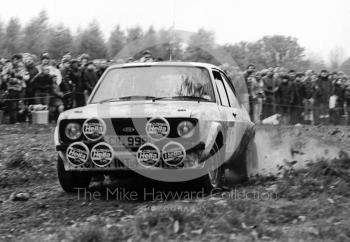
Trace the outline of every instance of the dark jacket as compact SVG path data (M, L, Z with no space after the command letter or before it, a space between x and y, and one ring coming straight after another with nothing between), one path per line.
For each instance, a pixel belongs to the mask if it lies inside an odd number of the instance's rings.
M40 73L40 74L33 78L32 83L35 91L45 92L47 93L51 93L53 88L54 81L53 76L44 74L45 73Z
M350 80L347 80L345 84L345 88L344 97L346 99L350 99Z
M69 78L70 74L70 68L64 68L60 70L61 72L62 77L62 81L59 86L59 88L63 93L72 92L73 90L73 86L72 82Z
M316 82L316 90L315 101L318 102L325 104L327 104L329 103L329 99L332 93L332 85L331 80L327 77L329 76L323 77L320 76Z
M291 103L294 105L302 105L303 99L303 84L300 82L294 81L292 84L292 99Z
M28 81L32 80L39 72L37 67L33 64L29 65L26 66L26 71L27 71L29 75L29 79Z
M274 93L275 93L277 85L276 86L276 81L274 77L272 76L264 76L262 79L264 83L264 90L266 95L270 95Z
M83 77L83 78L84 89L89 91L90 94L96 84L98 80L98 78L96 72L93 70L85 69Z
M280 106L281 105L289 105L291 104L293 100L292 99L293 96L292 95L293 92L292 85L290 82L284 82L280 83L279 87L276 93L279 101Z
M26 67L26 71L27 71L29 75L29 80L28 78L26 85L27 83L27 88L26 93L27 91L27 96L33 96L35 89L33 83L33 78L37 76L39 72L37 68L34 64L30 65L27 65Z
M69 81L70 79L75 87L75 91L78 92L83 92L84 90L82 77L82 73L80 69L71 69L69 72Z
M315 92L316 92L315 88L315 84L309 78L305 80L302 85L302 91L301 89L302 98L305 99L310 99L315 97Z
M334 81L333 88L333 94L337 96L339 100L343 100L344 99L345 91L345 86L343 84L343 79L338 78L340 79Z
M98 79L103 75L103 74L107 68L101 68L96 72Z
M7 90L17 91L18 92L22 91L24 84L23 78L19 73L14 70L10 70L6 75L3 75L3 80L6 84Z

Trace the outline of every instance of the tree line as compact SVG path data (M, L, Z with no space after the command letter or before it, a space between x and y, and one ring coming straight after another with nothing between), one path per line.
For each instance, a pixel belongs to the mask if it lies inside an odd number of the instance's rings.
M302 71L309 69L319 71L327 67L322 60L306 57L305 48L301 46L296 38L289 36L276 35L272 36L265 36L254 42L243 41L239 43L216 45L214 32L201 29L188 37L187 43L184 43L182 38L170 28L166 29L155 30L152 26L145 30L138 26L125 29L118 25L113 29L106 40L97 21L93 21L84 29L79 29L74 33L66 26L62 24L50 25L47 13L42 11L23 26L18 18L12 18L6 23L0 22L0 57L9 57L16 53L26 52L38 55L45 51L49 52L53 59L60 59L67 51L77 55L84 53L88 53L92 59L106 58L110 59L131 57L138 58L142 52L142 46L152 51L153 55L166 61L170 59L179 60L208 62L215 64L221 64L222 60L215 59L222 53L228 54L239 68L244 69L249 63L254 63L258 69L281 66ZM342 64L336 67L350 74L350 58ZM219 54L213 56L213 52ZM136 48L138 52L134 53Z

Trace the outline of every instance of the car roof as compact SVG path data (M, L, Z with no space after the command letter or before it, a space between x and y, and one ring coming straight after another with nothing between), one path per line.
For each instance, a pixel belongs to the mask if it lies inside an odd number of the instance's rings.
M220 68L214 65L208 63L194 62L190 62L172 61L163 61L159 62L136 62L121 64L116 64L112 65L109 67L110 69L119 68L133 67L152 66L185 66L200 67L209 68L207 69L215 68L220 69Z

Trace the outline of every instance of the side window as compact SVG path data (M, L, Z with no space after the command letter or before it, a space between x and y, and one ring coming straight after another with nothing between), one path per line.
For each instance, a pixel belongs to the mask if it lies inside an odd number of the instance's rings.
M225 88L222 78L219 72L215 71L213 71L213 74L215 81L216 86L218 90L222 106L226 106L227 107L229 106L229 102Z
M240 107L240 104L236 96L234 91L229 83L229 81L222 73L222 79L224 80L224 84L228 95L228 97L231 107L238 108Z

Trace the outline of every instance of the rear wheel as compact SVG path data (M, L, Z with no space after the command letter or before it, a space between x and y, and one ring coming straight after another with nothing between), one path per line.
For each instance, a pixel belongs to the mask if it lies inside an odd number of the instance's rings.
M66 171L64 165L64 163L60 156L58 156L57 165L57 171L59 182L63 190L70 193L75 192L77 192L79 187L80 188L87 189L89 186L91 178L91 174L87 172L71 171Z

